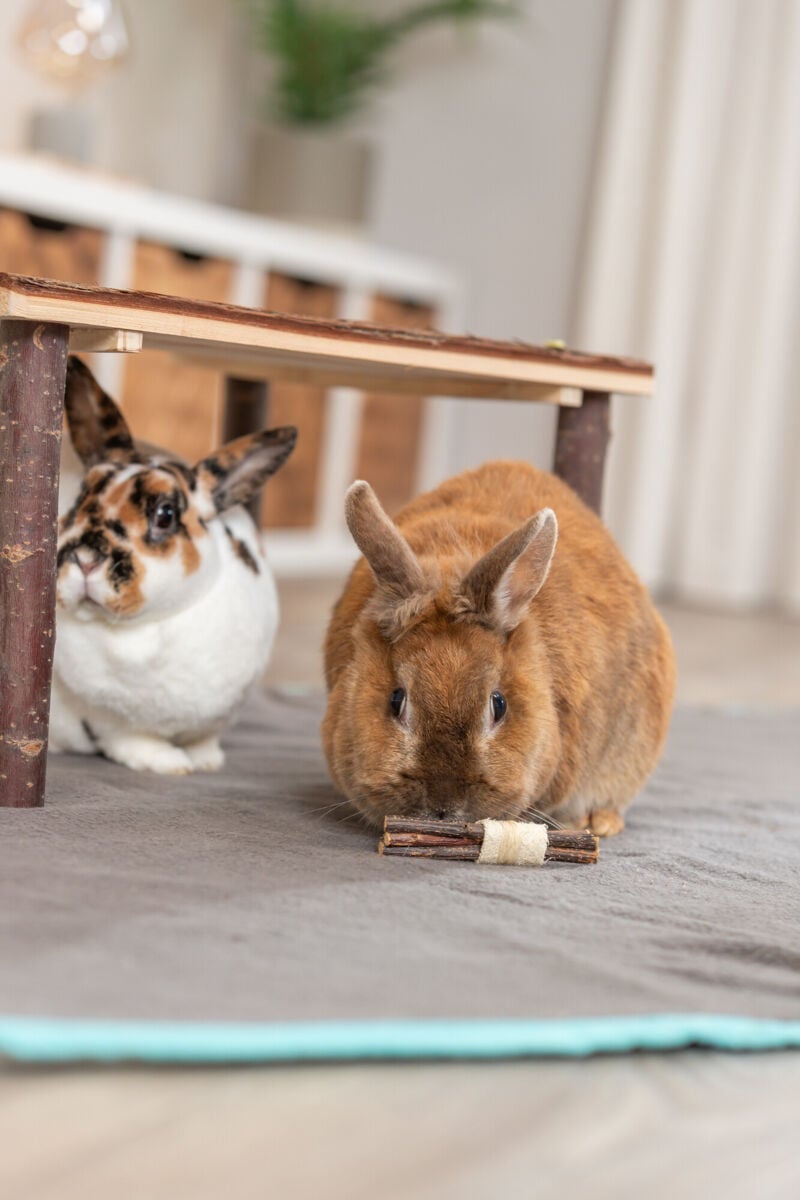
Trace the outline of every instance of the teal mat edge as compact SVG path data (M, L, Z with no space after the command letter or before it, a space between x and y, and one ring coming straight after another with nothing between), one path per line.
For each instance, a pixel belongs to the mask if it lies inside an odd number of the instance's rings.
M662 1014L564 1019L398 1020L259 1023L174 1022L60 1019L0 1016L0 1056L17 1062L40 1063L136 1061L169 1064L258 1063L412 1059L496 1059L545 1056L578 1057L601 1053L624 1053L637 1050L664 1051L696 1046L748 1052L800 1047L800 1022L717 1014Z

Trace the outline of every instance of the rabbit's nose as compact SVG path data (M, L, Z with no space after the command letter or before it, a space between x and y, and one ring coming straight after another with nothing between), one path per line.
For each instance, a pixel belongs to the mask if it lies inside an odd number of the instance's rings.
M88 577L91 573L98 569L104 560L102 556L98 555L93 551L87 548L82 547L71 550L67 556L69 560L77 564L84 575Z
M429 792L429 802L432 815L439 819L445 819L452 816L462 803L465 789L463 781L448 777L440 777L432 780Z

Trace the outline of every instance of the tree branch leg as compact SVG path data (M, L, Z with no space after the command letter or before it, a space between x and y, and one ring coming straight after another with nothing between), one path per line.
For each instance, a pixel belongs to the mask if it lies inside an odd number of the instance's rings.
M601 516L604 471L607 448L610 436L609 420L610 394L602 392L585 391L582 405L578 408L560 407L556 440L554 472L576 492L585 503Z
M55 628L55 576L60 450L69 329L62 325L10 320L0 322L0 806L35 807L44 803L46 759Z

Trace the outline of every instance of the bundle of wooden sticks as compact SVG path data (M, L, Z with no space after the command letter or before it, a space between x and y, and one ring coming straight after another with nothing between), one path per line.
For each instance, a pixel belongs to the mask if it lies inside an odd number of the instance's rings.
M527 822L495 821L462 822L387 816L384 822L384 834L377 848L381 855L536 865L546 860L586 864L597 863L599 853L599 839L588 831L552 829L545 826ZM485 844L489 839L495 843L487 856ZM496 849L498 839L503 847L499 854ZM538 843L537 849L530 853L532 843Z

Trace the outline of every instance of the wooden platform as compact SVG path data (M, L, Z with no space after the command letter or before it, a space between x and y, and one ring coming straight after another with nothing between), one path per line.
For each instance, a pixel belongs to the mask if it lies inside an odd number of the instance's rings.
M278 379L420 394L543 401L570 406L581 405L580 389L648 395L653 391L653 369L649 364L632 359L583 354L574 351L431 332L392 330L366 324L277 314L223 304L185 300L151 293L115 291L0 274L0 318L63 324L71 329L71 344L82 350L135 349L139 333L145 346L205 359L219 369L242 377Z
M146 346L208 363L228 376L225 426L229 439L268 424L266 380L290 381L315 387L337 385L397 396L391 403L403 405L405 397L430 395L547 402L559 406L554 471L595 511L600 512L611 392L651 394L653 368L641 361L415 329L394 329L359 322L282 314L141 291L120 291L0 273L0 553L0 676L13 682L0 693L0 805L32 807L43 803L53 650L59 459L68 350L134 352ZM385 439L378 451L379 460L392 453L391 440Z

